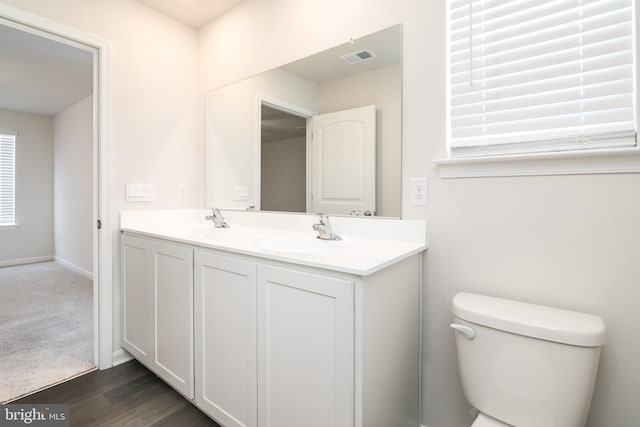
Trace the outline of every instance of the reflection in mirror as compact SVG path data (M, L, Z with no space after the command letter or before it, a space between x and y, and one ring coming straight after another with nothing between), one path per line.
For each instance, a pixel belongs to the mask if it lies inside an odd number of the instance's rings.
M206 94L205 145L206 206L230 209L244 209L253 205L262 210L297 212L319 212L399 217L401 209L401 26L398 25L239 82L212 91Z
M266 104L262 103L261 114L260 209L271 211L306 212L306 141L307 119L297 115L271 107Z

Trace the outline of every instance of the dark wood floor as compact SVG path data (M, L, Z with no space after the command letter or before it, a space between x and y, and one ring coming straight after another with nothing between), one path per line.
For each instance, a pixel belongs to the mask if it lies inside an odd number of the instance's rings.
M147 426L186 427L207 426L220 427L186 399L144 367L138 362L134 360L107 370L92 372L67 382L16 401L12 403L53 404L68 404L70 408L70 426Z

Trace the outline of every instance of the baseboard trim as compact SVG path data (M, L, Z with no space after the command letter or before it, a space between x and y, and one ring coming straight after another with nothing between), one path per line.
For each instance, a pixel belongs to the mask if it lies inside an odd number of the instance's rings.
M93 280L94 276L92 272L86 270L74 264L73 263L62 258L57 256L55 256L55 261L65 267L91 280Z
M112 357L112 366L114 367L134 359L134 357L129 353L125 350L121 348L113 352Z
M35 263L39 262L52 261L55 257L52 255L47 255L49 256L34 257L19 259L0 261L0 267L16 266L19 265Z

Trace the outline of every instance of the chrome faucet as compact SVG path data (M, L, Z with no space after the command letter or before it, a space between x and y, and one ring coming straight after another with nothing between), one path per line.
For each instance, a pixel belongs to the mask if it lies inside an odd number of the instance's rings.
M212 211L212 215L206 216L205 219L207 220L211 220L216 228L230 228L230 226L225 220L219 208L213 208Z
M318 215L319 219L319 223L313 224L313 229L318 232L317 238L325 240L341 240L341 237L334 232L330 223L328 214L319 213Z

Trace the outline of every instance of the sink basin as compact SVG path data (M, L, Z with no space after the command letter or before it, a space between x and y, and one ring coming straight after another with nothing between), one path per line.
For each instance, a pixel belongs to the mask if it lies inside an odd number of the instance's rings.
M269 252L287 254L323 254L328 253L336 249L338 242L322 240L315 238L267 238L254 242L263 250Z

